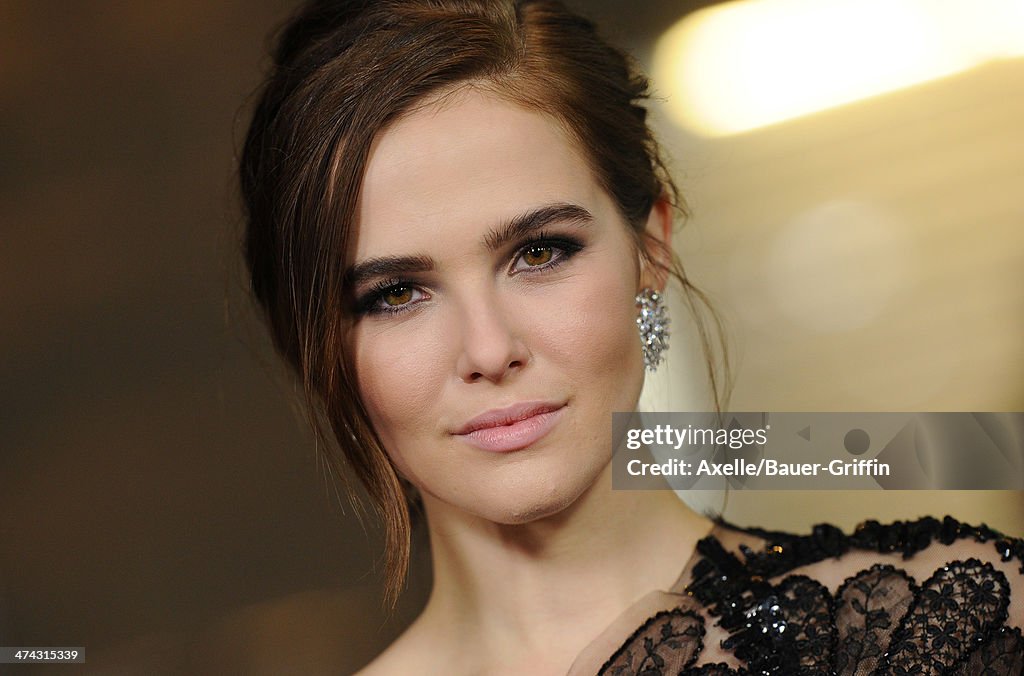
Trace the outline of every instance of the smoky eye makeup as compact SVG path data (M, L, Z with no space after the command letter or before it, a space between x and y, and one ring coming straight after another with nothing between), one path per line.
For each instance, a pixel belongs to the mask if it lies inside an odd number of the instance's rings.
M547 230L538 230L515 245L504 264L506 274L517 277L530 278L550 272L570 261L577 254L585 249L586 245L582 238L569 232L559 232ZM388 316L411 311L421 302L431 299L430 293L425 289L422 281L400 276L389 276L377 280L361 291L357 291L352 305L355 316ZM393 259L375 259L373 265L379 269L380 264L375 262ZM429 260L423 257L415 257L419 261ZM432 261L425 269L433 269ZM396 257L395 261L407 261Z
M584 249L584 244L579 237L567 234L552 234L541 230L525 242L519 245L509 264L509 275L533 274L554 269L569 261L575 255Z
M377 281L366 290L357 295L354 304L354 311L357 316L374 315L384 315L407 311L410 306L430 298L415 281L390 278Z

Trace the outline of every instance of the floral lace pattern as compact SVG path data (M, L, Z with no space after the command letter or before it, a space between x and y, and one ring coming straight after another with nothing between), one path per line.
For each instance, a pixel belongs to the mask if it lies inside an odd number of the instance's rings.
M870 569L862 572L845 583L838 591L835 619L839 649L836 661L836 668L839 673L874 673L882 662L883 650L896 628L893 618L902 616L909 609L909 602L917 592L917 587L906 574L889 565L877 564Z
M670 611L663 611L650 618L634 635L635 640L616 653L602 673L611 676L623 676L636 674L653 675L667 673L676 673L692 664L698 657L703 647L704 619L691 611L684 611L678 608Z
M1019 629L1008 629L1003 626L993 638L971 654L953 673L957 676L1002 676L1008 674L1024 674L1024 639Z
M986 527L972 528L947 517L885 526L869 521L850 536L831 526L817 526L809 537L751 529L739 529L767 540L763 552L741 545L742 561L711 535L698 544L699 559L685 592L695 607L658 612L639 627L599 670L600 676L740 676L754 674L765 676L859 676L1024 675L1024 641L1020 629L1006 626L1011 589L1005 573L976 558L949 561L920 585L905 570L879 562L845 579L833 596L823 584L802 574L785 574L791 570L854 550L901 552L906 560L938 540L948 545L961 537L992 543L1001 561L1024 561L1024 541L1008 538ZM729 634L720 645L737 663L698 664L706 636L705 622L712 619ZM784 575L776 585L767 581Z
M1009 587L1005 576L990 565L972 559L965 562L955 562L938 570L915 597L915 602L896 635L889 653L889 669L882 669L879 673L936 675L948 673L956 663L976 646L986 643L991 637L992 629L1004 623L1009 599Z

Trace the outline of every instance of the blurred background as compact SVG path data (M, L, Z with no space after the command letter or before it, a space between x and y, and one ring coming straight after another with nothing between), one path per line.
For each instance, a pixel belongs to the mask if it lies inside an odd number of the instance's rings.
M85 646L87 665L31 668L32 673L349 673L380 651L416 613L430 583L425 548L419 546L408 593L391 616L380 610L380 542L373 522L363 527L327 482L289 383L247 301L237 245L240 228L232 167L273 32L296 4L284 0L154 3L0 1L0 646ZM1024 411L1024 31L1024 3L1015 0L911 1L770 0L718 3L689 0L581 0L570 4L596 20L610 38L630 50L655 78L655 123L692 214L677 242L688 272L726 318L734 365L734 411ZM1020 492L733 493L702 498L736 524L802 530L821 520L849 528L867 516L890 519L945 513L1024 536L1024 501ZM697 361L681 332L669 363L650 384L644 402L662 410L683 409L701 402Z

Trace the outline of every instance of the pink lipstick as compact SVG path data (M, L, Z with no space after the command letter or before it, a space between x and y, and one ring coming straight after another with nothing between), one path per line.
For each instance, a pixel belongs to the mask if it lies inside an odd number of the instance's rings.
M565 409L565 403L525 402L505 408L492 410L474 418L458 429L454 434L476 448L493 452L509 452L523 449L537 442L549 433L561 417Z

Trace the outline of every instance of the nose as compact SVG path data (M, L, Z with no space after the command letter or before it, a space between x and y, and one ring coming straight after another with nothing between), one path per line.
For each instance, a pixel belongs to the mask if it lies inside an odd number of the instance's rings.
M489 296L461 305L459 320L461 343L457 361L457 373L464 382L471 383L484 381L501 382L524 368L530 360L530 354L517 328L519 323L511 310L502 307L494 296Z

